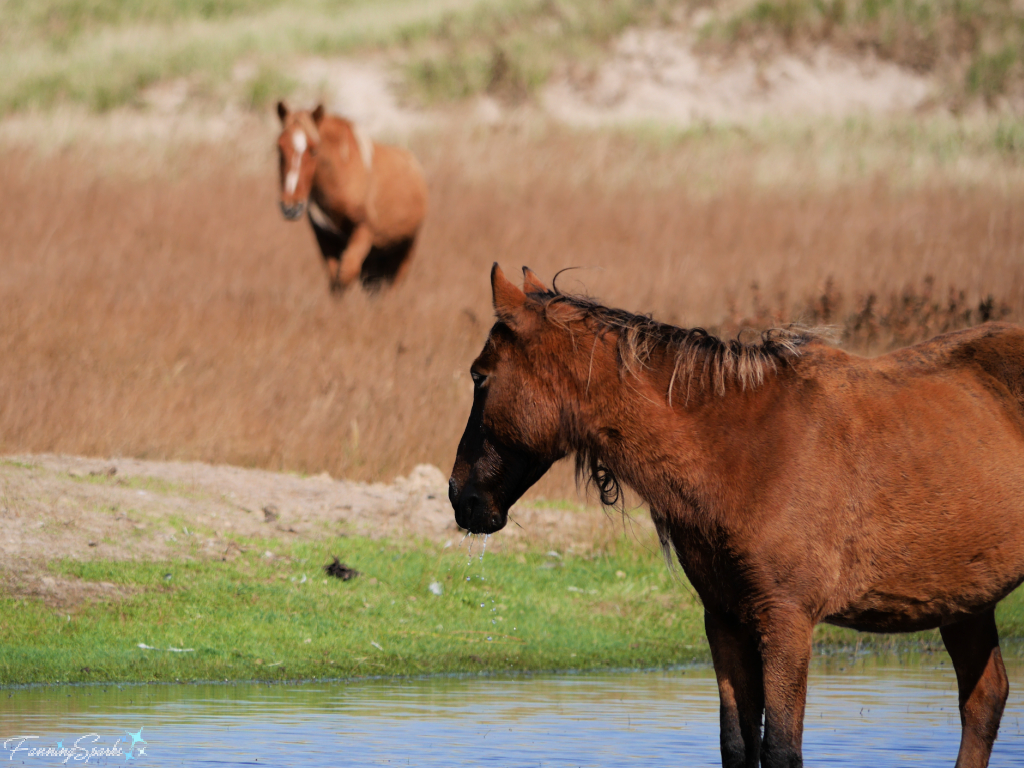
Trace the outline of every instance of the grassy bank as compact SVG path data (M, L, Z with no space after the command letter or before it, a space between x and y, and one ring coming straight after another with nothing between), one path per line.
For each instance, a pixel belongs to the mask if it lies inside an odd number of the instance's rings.
M58 608L35 599L0 600L0 681L4 684L101 681L273 680L448 673L651 667L709 660L700 607L685 580L667 570L659 551L625 538L595 554L579 557L565 551L489 552L481 560L479 540L471 557L465 548L347 538L324 543L241 542L243 552L229 561L120 562L60 560L49 566L53 578L106 583L115 598ZM871 637L822 626L817 635L822 651L847 653L861 639L864 648L938 647L937 633L898 637ZM1005 638L1024 637L1024 593L1018 592L1006 600L998 613L1001 631ZM362 574L348 581L326 577L320 568L336 554Z

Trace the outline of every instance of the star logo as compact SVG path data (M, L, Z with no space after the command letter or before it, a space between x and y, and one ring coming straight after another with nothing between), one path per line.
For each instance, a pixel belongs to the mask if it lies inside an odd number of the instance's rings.
M137 759L133 753L134 753L137 744L149 744L142 737L142 732L143 728L140 727L139 731L134 733L132 732L126 731L126 735L131 739L131 744L125 754L125 760ZM145 756L145 750L143 747L139 747L139 756Z

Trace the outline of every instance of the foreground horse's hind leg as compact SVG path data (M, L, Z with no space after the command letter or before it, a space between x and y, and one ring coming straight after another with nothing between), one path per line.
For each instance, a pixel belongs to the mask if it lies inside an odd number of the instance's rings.
M797 611L776 608L767 611L762 623L760 642L763 676L765 708L764 736L762 742L761 763L764 768L798 768L802 766L802 737L813 624L809 618Z
M761 737L761 722L764 706L761 660L756 639L737 623L730 619L705 612L705 624L720 693L720 736L723 768L758 768L760 759Z
M993 609L941 629L941 635L952 660L957 676L962 735L956 768L984 768L988 763L1008 694L1008 681L1001 655Z

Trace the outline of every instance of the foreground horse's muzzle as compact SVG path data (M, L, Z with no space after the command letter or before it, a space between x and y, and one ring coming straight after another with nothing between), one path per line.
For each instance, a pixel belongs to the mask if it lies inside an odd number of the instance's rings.
M490 534L502 529L507 521L507 515L499 509L490 495L480 491L474 483L470 483L460 491L455 478L449 480L449 498L454 510L457 524L462 528L472 533Z
M298 202L287 204L283 201L279 203L281 210L285 218L291 221L299 219L302 215L306 206L305 202Z

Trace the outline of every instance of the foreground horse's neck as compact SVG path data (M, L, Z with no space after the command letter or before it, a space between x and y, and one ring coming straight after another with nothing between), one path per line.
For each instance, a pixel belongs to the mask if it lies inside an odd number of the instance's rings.
M746 465L757 460L763 448L752 449L758 427L765 424L785 394L779 380L778 363L767 364L754 383L740 375L742 359L723 361L720 352L695 350L680 369L678 351L663 346L652 351L642 365L623 366L617 341L596 339L592 360L576 360L577 390L584 393L574 406L575 448L593 466L599 464L637 492L653 508L679 507L681 498L709 512L728 491L722 488L730 483L749 481L741 476ZM577 340L576 349L587 351L588 345ZM687 509L676 509L674 514L685 514ZM720 380L711 374L718 370Z

